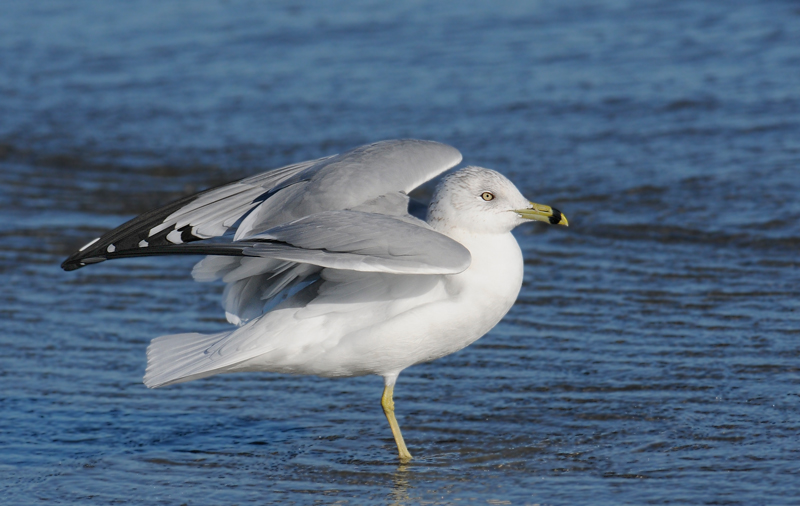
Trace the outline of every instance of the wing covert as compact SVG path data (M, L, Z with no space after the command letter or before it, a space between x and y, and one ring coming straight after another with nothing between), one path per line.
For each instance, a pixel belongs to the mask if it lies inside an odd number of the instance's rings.
M464 271L471 263L470 252L460 243L431 229L422 222L418 224L391 216L347 210L318 213L274 228L251 238L256 241L242 252L248 256L260 256L339 269L360 271L417 274L453 274Z

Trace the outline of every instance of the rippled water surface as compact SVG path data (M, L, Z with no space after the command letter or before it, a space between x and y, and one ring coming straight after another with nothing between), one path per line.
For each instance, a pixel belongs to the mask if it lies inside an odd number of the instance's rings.
M0 482L6 504L456 504L798 504L800 491L800 6L792 1L632 2L516 2L5 2L0 9L0 344ZM529 198L556 206L570 216L570 229L530 225L517 231L526 259L526 280L517 304L493 332L460 353L404 371L395 392L399 419L415 461L400 466L379 403L381 378L325 379L256 373L222 376L152 391L142 385L147 342L157 335L187 331L211 332L226 327L217 301L222 287L191 282L191 257L114 261L65 274L58 265L73 249L140 212L203 188L297 161L333 154L367 142L404 136L437 140L459 147L468 163L495 168L511 177Z

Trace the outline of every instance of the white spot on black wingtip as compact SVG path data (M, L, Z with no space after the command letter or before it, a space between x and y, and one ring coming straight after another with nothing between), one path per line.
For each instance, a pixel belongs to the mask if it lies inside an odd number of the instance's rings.
M141 240L138 244L138 245L140 248L144 248L149 246L149 243L145 240Z
M111 244L109 246L108 244L107 251L108 253L112 253L116 251L115 245Z
M89 242L79 249L80 253L81 252L85 250L100 240L100 238L98 237Z
M227 311L225 313L227 321L230 323L237 326L241 324L241 320L239 316L234 314Z
M181 231L177 230L172 230L166 237L167 241L168 241L174 244L182 244L183 242L181 235L182 235Z

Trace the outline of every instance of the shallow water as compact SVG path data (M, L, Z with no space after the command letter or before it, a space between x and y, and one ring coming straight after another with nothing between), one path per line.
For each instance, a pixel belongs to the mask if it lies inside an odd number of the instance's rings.
M446 504L797 504L800 491L800 12L795 2L655 2L412 2L404 3L256 2L5 3L0 16L0 306L0 484L7 504L245 504L249 503ZM392 438L379 407L381 380L374 377L333 380L265 374L226 375L152 391L141 385L147 342L157 335L187 331L211 332L225 326L218 300L221 287L191 282L189 257L115 261L65 274L58 267L65 256L94 236L149 208L209 186L288 163L328 155L374 140L406 137L433 139L457 146L468 163L492 167L508 175L531 199L556 206L570 217L570 229L532 225L517 230L526 259L526 280L517 305L489 335L460 353L404 371L395 392L399 419L414 460L398 466Z

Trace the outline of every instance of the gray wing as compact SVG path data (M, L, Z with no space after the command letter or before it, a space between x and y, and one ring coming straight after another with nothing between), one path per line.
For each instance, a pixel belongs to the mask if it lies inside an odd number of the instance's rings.
M331 210L352 209L380 196L398 192L408 193L424 182L453 167L461 161L462 156L455 148L431 141L411 140L381 142L357 148L339 156L329 158L283 181L281 192L266 201L251 213L242 223L236 233L235 240L244 239L279 225L313 214ZM407 213L407 201L399 209L403 214Z
M244 216L260 204L263 195L294 175L316 164L325 162L329 157L287 166L191 195L141 215L91 241L74 253L62 263L62 268L68 271L113 258L162 254L179 252L170 250L172 246L221 236Z
M453 274L463 271L471 264L470 252L461 244L431 229L423 222L407 220L392 216L347 210L318 213L271 229L252 238L258 242L243 250L244 255L264 257L331 268L369 272L384 272L402 274Z
M295 288L308 280L313 281L324 267L352 271L404 274L453 274L465 270L471 262L469 251L459 243L430 229L425 223L408 216L395 216L351 210L318 213L274 228L245 241L236 241L225 247L241 246L241 256L208 256L196 265L192 273L197 281L212 281L220 279L227 284L221 301L230 322L240 324L258 316L291 294ZM369 207L375 207L377 203L370 203Z
M89 243L64 261L62 268L72 270L111 258L167 254L204 254L241 255L245 246L239 247L236 242L246 240L275 227L311 215L327 211L359 208L387 214L405 215L407 201L386 196L399 192L407 192L461 162L461 155L455 148L431 141L411 140L392 140L363 146L339 155L301 163L268 172L190 196L156 210L141 215ZM233 243L207 243L208 239L219 237L232 229L236 230ZM192 246L184 243L201 242Z
M192 273L197 281L223 280L226 284L222 302L230 322L240 324L256 317L317 278L324 267L375 272L434 274L460 272L470 264L470 255L463 246L432 230L425 223L408 215L408 192L423 182L436 176L460 162L461 154L452 147L430 141L401 140L381 142L360 147L343 154L284 167L190 196L136 218L94 240L69 257L61 266L67 271L109 259L148 255L187 254L209 255L196 265ZM225 232L237 230L232 240Z

